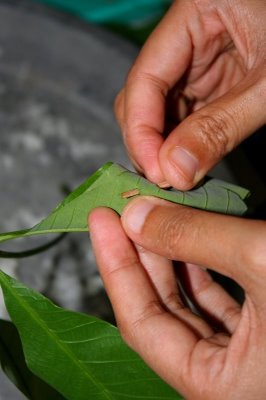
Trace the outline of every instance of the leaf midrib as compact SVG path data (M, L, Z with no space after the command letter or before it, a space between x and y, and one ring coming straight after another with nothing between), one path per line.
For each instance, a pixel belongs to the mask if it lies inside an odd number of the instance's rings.
M101 382L95 379L88 373L87 368L84 367L83 363L80 363L78 359L73 358L73 353L68 347L63 345L59 338L59 343L56 339L56 343L59 348L61 348L70 359L73 362L77 365L79 369L81 369L93 384L100 390L99 394L103 394L106 399L112 400L116 400L114 398ZM47 326L42 319L38 319L38 315L31 306L29 308L25 305L29 304L25 302L20 295L17 295L15 291L13 292L10 288L6 279L2 272L0 270L0 281L3 280L6 285L7 290L14 296L21 305L28 313L31 318L43 329L46 334L52 338L58 339L58 336L53 333ZM46 327L48 328L48 333L44 328Z

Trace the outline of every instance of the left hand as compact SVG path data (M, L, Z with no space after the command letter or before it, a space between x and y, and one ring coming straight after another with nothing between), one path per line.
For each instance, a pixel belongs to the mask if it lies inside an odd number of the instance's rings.
M238 400L262 399L266 397L265 369L266 365L266 223L262 221L254 221L211 213L177 205L157 199L140 197L129 203L122 216L122 226L119 216L110 209L97 209L90 214L89 221L92 240L97 260L103 280L113 306L119 328L124 339L146 362L160 376L188 399L206 400L221 399ZM242 308L211 278L207 271L199 266L204 266L230 277L239 283L245 291L246 298ZM201 312L201 316L195 314L183 303L170 258L185 263L177 268L177 272L182 271L186 276L192 298Z
M266 71L266 31L265 27L266 13L266 0L175 0L166 14L147 40L128 74L125 84L115 103L115 111L130 158L138 171L155 183L167 183L180 190L187 190L193 187L228 153L257 129L266 123L266 98L265 93Z

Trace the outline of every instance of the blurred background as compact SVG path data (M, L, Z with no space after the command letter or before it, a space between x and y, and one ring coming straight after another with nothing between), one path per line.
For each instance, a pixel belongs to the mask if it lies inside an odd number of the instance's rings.
M114 161L130 167L112 111L114 97L122 86L128 71L142 44L170 5L170 0L97 0L0 0L0 206L0 232L20 229L32 226L49 213L63 197L107 161ZM71 234L55 247L44 253L26 259L0 259L2 269L45 295L61 306L71 309L92 314L104 319L114 322L112 311L101 282L87 234ZM212 171L212 175L245 186L252 190L249 216L265 218L265 135L261 130L245 143ZM23 398L0 370L0 400L18 400ZM42 236L25 241L21 240L1 246L1 249L17 251L44 243L47 239ZM2 298L0 302L0 318L8 318ZM228 285L238 295L238 290Z

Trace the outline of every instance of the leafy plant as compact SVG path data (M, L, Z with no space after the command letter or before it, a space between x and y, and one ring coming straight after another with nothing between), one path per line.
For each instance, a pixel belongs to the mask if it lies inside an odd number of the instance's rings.
M201 186L193 190L187 192L166 190L161 189L156 185L149 182L144 178L134 173L127 170L119 165L111 163L107 163L70 194L60 203L50 215L32 228L13 232L4 233L0 234L0 242L21 237L50 233L87 231L87 215L93 208L101 206L110 207L120 214L125 206L132 198L122 194L130 193L134 190L138 191L138 195L147 195L154 196L177 203L202 209L229 214L240 215L244 213L247 208L243 200L247 197L249 192L244 188L215 179L209 179Z
M9 378L27 398L37 400L62 400L65 398L57 392L57 391L31 372L26 363L19 334L14 324L10 321L0 320L0 363L3 370Z
M13 323L0 321L0 358L3 369L23 393L30 399L60 399L81 400L93 399L98 400L147 399L168 400L181 398L178 394L153 373L138 356L126 346L115 327L106 322L90 316L62 309L38 293L0 271L0 283L4 296L6 306ZM17 238L49 233L87 231L87 215L94 207L107 206L120 213L133 196L142 195L152 195L177 203L218 212L240 215L247 210L243 200L249 195L246 189L214 179L209 179L199 188L186 192L163 190L139 176L116 164L107 163L61 202L50 215L32 228L18 231L0 234L0 242ZM1 252L0 255L5 256L5 252ZM22 354L20 339L23 347Z
M152 399L178 399L179 397L172 389L165 384L150 370L138 356L125 345L115 327L105 322L90 316L68 311L58 307L39 293L27 288L19 282L0 272L0 280L8 312L18 330L22 343L27 365L31 371L60 392L66 399L81 400L93 399L97 400L116 399L144 399L148 397Z

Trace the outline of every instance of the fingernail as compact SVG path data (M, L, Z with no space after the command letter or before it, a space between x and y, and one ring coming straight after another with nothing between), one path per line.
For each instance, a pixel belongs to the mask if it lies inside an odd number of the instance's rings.
M124 214L123 212L122 220L124 227L132 232L139 234L141 232L147 216L154 207L152 200L141 199L137 199L129 204L125 210Z
M174 148L170 150L169 158L170 160L174 165L182 174L182 175L190 181L193 181L197 171L198 167L198 160L189 152L181 147L174 147Z

